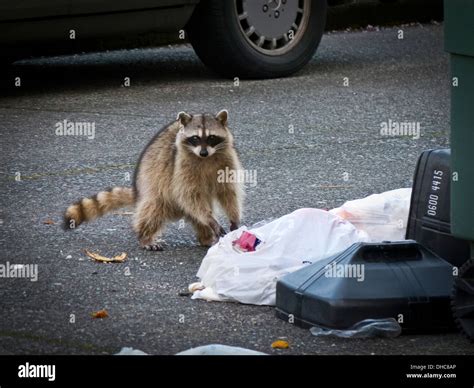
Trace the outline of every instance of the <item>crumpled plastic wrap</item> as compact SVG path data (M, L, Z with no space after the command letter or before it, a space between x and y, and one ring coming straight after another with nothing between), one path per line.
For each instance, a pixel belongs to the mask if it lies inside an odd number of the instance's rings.
M342 338L363 338L386 337L391 338L399 336L402 331L402 329L398 322L393 318L387 318L383 319L366 319L355 324L346 330L332 329L319 326L315 326L310 329L310 332L315 336L330 336Z

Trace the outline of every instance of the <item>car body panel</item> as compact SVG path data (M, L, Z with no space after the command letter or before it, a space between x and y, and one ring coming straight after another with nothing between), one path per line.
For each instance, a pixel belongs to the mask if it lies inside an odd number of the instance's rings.
M116 0L112 1L108 0L71 0L71 6L70 11L71 15L82 14L103 13L116 12L140 10L160 8L181 7L179 6L197 4L200 0L136 0L132 1L128 0Z
M95 14L133 11L150 9L178 7L197 4L200 0L136 0L132 1L128 0L55 0L19 0L0 2L0 21L26 20L31 19L72 16L86 14Z
M195 5L200 0L136 0L132 2L128 0L118 0L114 2L107 0L43 0L41 4L47 4L45 8L35 6L36 0L24 0L17 4L2 4L0 10L5 11L0 22L0 44L4 50L0 55L12 58L16 58L46 54L65 53L83 51L94 51L108 48L107 40L114 39L114 48L125 47L130 47L127 41L150 34L175 34L177 39L179 29L183 28L191 16ZM144 45L154 45L150 38L150 43ZM73 2L75 6L67 6Z
M15 20L21 20L34 18L51 17L62 15L67 15L69 12L69 4L70 0L42 0L38 1L32 0L18 0L14 1L0 1L0 21Z

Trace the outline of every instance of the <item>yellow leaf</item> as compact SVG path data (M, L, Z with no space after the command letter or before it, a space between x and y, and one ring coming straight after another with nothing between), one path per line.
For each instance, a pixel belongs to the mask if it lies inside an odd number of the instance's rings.
M94 260L100 262L110 263L115 262L123 262L127 257L127 253L123 253L120 255L115 256L112 258L105 257L100 255L96 253L91 252L85 249L85 253Z
M271 345L272 348L277 349L285 349L289 348L289 343L287 341L281 340L276 340L278 341L274 341Z

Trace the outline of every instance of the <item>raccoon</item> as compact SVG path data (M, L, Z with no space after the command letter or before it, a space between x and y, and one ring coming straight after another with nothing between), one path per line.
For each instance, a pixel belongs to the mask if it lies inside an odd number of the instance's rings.
M182 219L188 220L195 230L199 243L204 246L212 246L226 231L217 221L214 214L214 205L220 205L230 222L230 230L237 229L241 220L242 206L244 195L242 183L236 182L221 182L218 178L219 171L227 169L237 171L242 169L234 144L233 137L227 125L229 113L224 109L215 115L205 114L192 115L181 111L175 121L161 129L150 141L139 158L134 176L133 187L117 187L101 192L89 198L84 198L67 208L64 216L66 229L74 229L83 222L92 220L116 209L131 205L135 206L133 227L138 236L140 245L147 250L163 250L163 245L155 239L160 236L166 223Z

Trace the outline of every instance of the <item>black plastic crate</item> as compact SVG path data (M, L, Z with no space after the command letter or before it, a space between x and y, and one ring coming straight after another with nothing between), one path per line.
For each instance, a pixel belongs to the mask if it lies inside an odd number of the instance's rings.
M283 277L276 284L276 311L278 317L303 327L312 326L316 324L331 328L346 329L358 322L365 319L395 318L405 331L426 331L451 329L454 327L450 306L450 298L453 282L453 270L452 265L414 241L377 243L356 243L343 252L317 262ZM342 270L339 274L350 275L350 267L354 276L339 276L337 271ZM363 280L358 276L361 272L356 269L363 268Z

